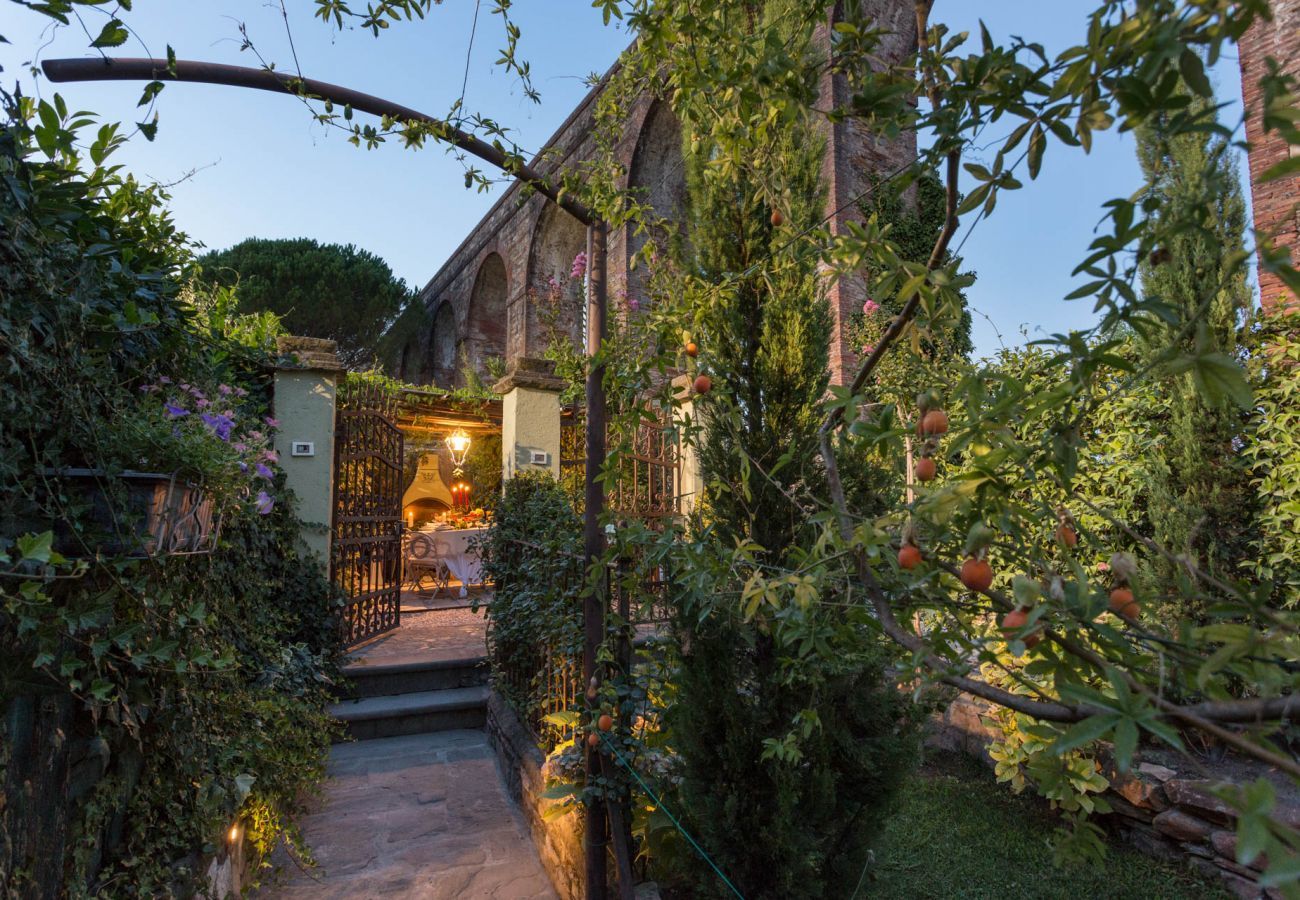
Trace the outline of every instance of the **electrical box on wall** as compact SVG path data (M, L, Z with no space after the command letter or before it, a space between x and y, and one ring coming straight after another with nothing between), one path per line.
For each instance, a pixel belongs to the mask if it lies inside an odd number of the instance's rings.
M550 455L547 451L541 450L531 450L529 464L536 465L549 465L550 461Z
M293 441L291 444L290 456L295 457L313 457L315 454L314 442L308 441Z

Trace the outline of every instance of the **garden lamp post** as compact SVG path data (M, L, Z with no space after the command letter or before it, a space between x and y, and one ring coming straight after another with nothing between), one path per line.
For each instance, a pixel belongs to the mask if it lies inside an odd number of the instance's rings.
M51 82L122 81L179 81L242 87L326 101L393 121L415 123L431 129L435 138L475 156L523 182L568 212L586 227L590 280L588 295L589 331L586 350L595 357L606 334L607 294L606 224L591 209L556 187L551 180L509 153L455 127L450 123L396 103L341 86L272 70L187 60L94 57L42 61L42 69ZM584 531L584 554L589 567L598 565L605 546L599 520L604 510L604 494L599 479L605 460L605 422L604 364L592 365L586 381L587 414ZM609 832L602 804L589 804L586 817L585 854L586 887L588 900L603 900L606 896L606 844ZM584 598L584 684L598 677L597 654L604 637L605 580L596 578ZM587 779L590 784L600 774L600 753L589 747L586 752ZM621 835L614 835L623 872L628 848L621 846ZM620 876L620 893L625 899L632 896L631 886Z

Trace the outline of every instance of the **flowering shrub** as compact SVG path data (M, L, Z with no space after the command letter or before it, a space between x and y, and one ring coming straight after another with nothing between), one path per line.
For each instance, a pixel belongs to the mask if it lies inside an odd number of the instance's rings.
M208 392L188 382L177 383L165 375L140 388L151 400L137 414L124 422L124 439L134 464L146 470L174 471L203 477L206 488L226 504L250 503L260 515L270 514L275 502L271 492L279 456L271 447L273 431L279 423L268 415L258 415L258 404L249 398L248 389L221 383Z

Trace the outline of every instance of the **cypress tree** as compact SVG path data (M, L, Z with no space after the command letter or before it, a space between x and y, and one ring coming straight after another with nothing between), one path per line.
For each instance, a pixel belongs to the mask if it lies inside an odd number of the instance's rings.
M817 227L825 213L820 171L824 143L809 120L788 123L764 157L731 167L719 166L706 119L699 120L683 114L689 207L689 255L684 262L697 296L691 332L715 387L703 402L700 464L706 487L698 524L701 556L714 562L716 595L679 604L676 624L683 648L670 724L682 764L681 807L705 850L748 898L848 896L862 873L868 847L915 752L909 706L884 675L880 641L862 609L848 610L839 594L779 614L746 618L741 613L731 554L742 540L758 545L755 556L763 567L792 568L815 539L799 501L822 487L816 439L827 385L831 320L815 254L788 246L794 237ZM725 890L706 862L688 853L693 896L721 896ZM780 22L782 3L754 4L767 22ZM794 630L819 637L814 649L796 644Z
M1160 225L1180 225L1168 240L1139 265L1144 298L1166 304L1166 318L1138 323L1136 345L1143 353L1159 353L1173 344L1188 355L1216 352L1239 358L1243 356L1244 322L1252 300L1244 269L1246 212L1228 141L1207 132L1170 135L1168 114L1138 131L1137 155L1149 185L1149 196L1159 204L1155 216ZM1206 397L1188 373L1165 378L1163 406L1143 426L1158 443L1147 472L1148 514L1155 541L1219 577L1238 577L1241 560L1250 553L1251 524L1257 501L1239 449L1247 427L1247 416L1229 401L1216 402ZM1176 584L1181 567L1162 558L1152 560L1154 585ZM1215 121L1211 102L1188 94L1188 107L1182 114L1203 117L1207 123Z

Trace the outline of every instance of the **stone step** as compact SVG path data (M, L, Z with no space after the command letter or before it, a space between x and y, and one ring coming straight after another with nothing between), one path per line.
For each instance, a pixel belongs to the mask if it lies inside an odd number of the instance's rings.
M348 734L356 740L364 740L460 729L478 729L484 727L489 689L484 685L370 697L340 702L331 708L331 714L345 724Z
M363 698L480 686L487 683L489 670L485 657L478 657L433 661L427 660L377 665L354 664L343 667L345 679L342 698Z

